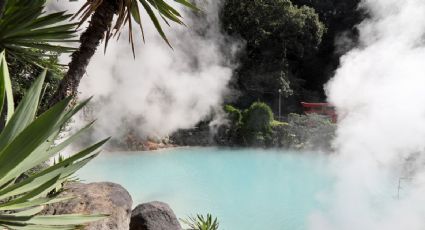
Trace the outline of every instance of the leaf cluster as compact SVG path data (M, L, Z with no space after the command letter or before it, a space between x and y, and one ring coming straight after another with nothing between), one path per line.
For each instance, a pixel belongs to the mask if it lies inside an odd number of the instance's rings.
M83 128L60 143L55 143L62 128L71 118L75 114L87 104L88 100L73 106L69 106L70 98L63 100L39 116L36 116L37 108L39 104L42 91L42 87L47 71L43 71L27 92L15 110L10 79L4 52L0 56L0 114L2 108L6 108L5 125L0 134L0 200L6 201L0 204L0 210L5 214L0 214L0 226L7 229L26 230L57 229L76 229L88 222L103 219L105 215L70 215L42 216L36 215L42 210L44 205L66 201L74 197L65 197L47 196L49 192L56 188L97 155L101 146L108 140L106 139L86 148L66 159L31 175L21 180L17 180L23 173L55 156L62 150L72 143L91 127L92 123Z
M219 228L219 222L217 218L213 218L211 214L207 214L206 218L202 215L199 214L195 216L197 217L189 217L188 219L184 220L181 221L190 227L191 228L186 230L218 230Z
M58 53L69 53L75 50L72 46L67 45L63 45L63 43L75 42L77 24L67 22L73 16L65 12L45 13L45 0L7 0L3 14L0 18L0 50L6 50L8 57L40 67L53 69L57 69L57 63L52 63L51 58L56 57Z
M238 109L230 105L226 105L224 109L230 119L232 124L231 127L236 134L237 140L233 140L238 144L251 146L254 145L265 146L270 144L272 138L273 132L273 127L282 126L286 125L286 123L279 122L274 120L274 116L272 111L270 107L266 104L261 102L254 102L250 107L242 112Z
M165 0L118 0L113 2L115 5L117 18L115 23L106 34L105 49L110 38L119 35L124 26L128 26L129 32L129 41L132 46L133 55L135 55L134 44L133 29L132 25L134 24L138 26L142 33L143 41L144 37L143 23L139 3L147 13L150 19L154 25L157 31L166 43L171 47L171 45L164 32L159 19L160 17L168 26L170 21L179 24L184 25L181 14ZM75 15L79 17L80 25L89 19L91 15L95 13L99 6L105 2L103 1L112 1L110 0L92 0L86 2ZM198 8L187 0L174 0L178 3L193 10L198 10Z

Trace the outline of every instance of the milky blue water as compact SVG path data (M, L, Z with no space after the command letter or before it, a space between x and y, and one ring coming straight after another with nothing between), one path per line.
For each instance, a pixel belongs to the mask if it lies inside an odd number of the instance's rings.
M220 219L221 230L303 230L307 229L309 215L314 211L323 208L318 199L319 193L331 187L332 179L328 173L326 156L315 153L303 153L280 150L265 150L251 149L247 150L204 148L180 148L151 152L136 152L104 153L88 165L78 174L79 178L87 182L102 181L109 181L118 183L124 186L131 194L135 205L145 202L157 200L167 202L181 219L196 213L211 213Z

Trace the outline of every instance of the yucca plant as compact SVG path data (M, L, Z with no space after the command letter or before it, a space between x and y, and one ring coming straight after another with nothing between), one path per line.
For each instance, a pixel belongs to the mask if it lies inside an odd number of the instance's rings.
M45 13L45 0L1 0L4 8L0 9L2 13L0 17L0 50L6 50L8 56L22 62L29 63L41 67L53 69L58 68L48 59L51 57L61 53L68 53L72 52L76 49L74 47L62 45L63 43L78 42L75 38L77 36L76 31L77 23L70 23L69 20L73 15L64 13L66 12Z
M70 99L65 99L36 118L36 113L46 72L42 73L28 91L14 111L12 92L10 85L10 79L4 52L0 55L0 108L7 107L6 124L0 134L0 201L0 229L32 230L51 229L76 229L87 222L99 220L105 217L104 215L80 215L76 214L68 215L44 216L36 215L42 210L44 205L73 199L73 197L63 197L47 196L47 194L63 182L91 160L99 153L99 149L107 140L101 141L51 166L24 179L17 181L18 177L26 171L58 154L62 150L74 141L93 124L88 125L60 143L55 143L61 129L73 115L79 111L88 101L88 100L67 109Z
M190 228L186 230L218 230L219 228L219 223L217 218L213 218L211 214L207 214L207 215L205 218L203 215L199 215L199 214L195 217L190 217L187 219L181 221L185 224Z

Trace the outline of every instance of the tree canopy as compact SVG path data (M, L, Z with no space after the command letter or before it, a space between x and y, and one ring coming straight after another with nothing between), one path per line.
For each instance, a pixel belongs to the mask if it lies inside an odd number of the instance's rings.
M223 30L232 36L238 37L247 43L241 55L241 65L237 72L237 80L236 87L243 92L243 96L239 102L243 107L249 105L254 101L259 99L265 101L273 101L278 93L279 89L288 92L291 87L296 89L299 84L295 76L299 63L316 53L325 31L325 25L319 20L319 16L314 9L306 6L296 6L289 0L226 0L223 7L221 15Z
M323 91L323 84L327 82L332 75L334 70L339 66L339 57L355 45L358 34L356 26L365 17L365 13L356 6L360 3L360 0L292 0L293 4L300 6L304 5L314 8L320 19L325 25L327 29L323 36L322 42L317 53L303 63L299 77L305 80L306 84L304 86L310 90Z

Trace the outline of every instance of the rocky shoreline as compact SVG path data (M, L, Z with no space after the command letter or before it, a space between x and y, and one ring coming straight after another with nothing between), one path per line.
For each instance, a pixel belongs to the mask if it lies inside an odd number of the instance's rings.
M211 126L205 123L202 123L191 129L179 130L168 137L156 140L152 139L146 141L134 142L138 145L133 145L130 149L134 151L149 151L167 148L190 146L212 147L252 147L275 148L281 148L303 150L319 150L328 151L332 150L332 141L334 137L336 129L336 125L324 117L316 115L300 115L294 114L288 117L287 122L282 125L272 127L272 130L269 138L270 142L259 142L250 144L241 142L235 128L231 125L227 124L223 124L219 126Z
M307 150L332 151L332 141L335 135L336 129L336 124L330 121L328 117L315 114L302 115L298 114L290 114L282 121L273 121L269 133L259 132L248 135L239 127L231 122L225 122L218 125L212 121L208 122L201 122L192 128L178 130L169 136L161 137L141 137L133 133L129 133L125 138L119 141L111 142L106 151L114 152L125 151L152 151L170 148L181 147L241 147L280 148L302 150Z
M92 183L86 184L82 183L72 182L65 185L58 197L76 197L73 199L46 206L42 213L43 215L73 214L77 213L82 214L104 214L108 216L105 219L88 224L82 229L87 230L183 230L175 214L168 204L162 202L156 201L140 204L133 209L133 200L127 190L118 184L107 182Z

